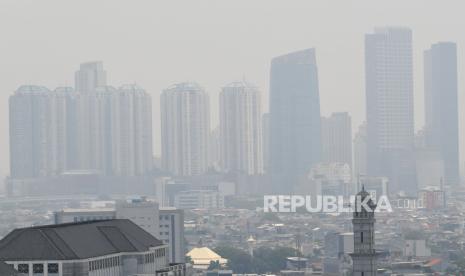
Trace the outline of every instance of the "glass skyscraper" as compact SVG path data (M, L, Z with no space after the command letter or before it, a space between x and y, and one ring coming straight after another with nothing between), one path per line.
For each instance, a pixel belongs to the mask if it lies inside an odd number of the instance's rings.
M314 49L308 49L273 58L271 65L270 88L270 171L273 187L276 191L289 191L303 178L313 165L320 161L321 155L321 128L318 74Z
M413 69L412 46L412 33L410 29L404 28L377 28L374 33L366 35L365 40L366 99L367 123L368 163L368 174L372 176L387 176L390 181L390 191L396 193L402 190L409 194L416 194L416 182L415 161L413 148L414 136L413 93Z
M458 110L457 67L457 57L456 44L451 42L442 42L431 45L433 46L424 52L425 95L426 141L428 147L438 150L441 157L444 163L444 183L454 185L459 184L459 173Z

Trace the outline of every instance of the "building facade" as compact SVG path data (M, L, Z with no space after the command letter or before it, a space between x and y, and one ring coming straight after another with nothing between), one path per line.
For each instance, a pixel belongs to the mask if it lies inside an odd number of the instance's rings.
M137 85L124 85L117 89L110 86L97 87L92 93L79 93L74 99L77 111L77 128L76 132L79 139L77 143L79 150L76 157L78 166L74 169L96 170L104 175L123 176L132 176L143 175L152 169L153 154L152 149L152 122L151 99L150 95Z
M200 175L206 172L208 165L208 140L210 132L210 127L209 98L207 93L198 85L194 83L180 83L164 90L161 96L161 124L162 164L162 168L174 175L183 176Z
M171 263L185 263L185 256L186 252L184 238L184 212L183 210L171 207L164 207L159 210L159 237L164 243L169 245L169 259Z
M267 174L269 172L270 160L270 118L269 113L266 113L262 115L262 140L263 162L264 170Z
M226 172L240 173L250 175L256 175L263 174L262 130L261 123L261 100L260 93L256 87L244 81L240 82L234 82L223 87L219 97L220 117L220 162L222 170Z
M346 112L339 112L337 113L333 113L328 117L322 117L321 127L322 139L322 162L334 162L347 163L352 169L352 128L350 115Z
M367 175L367 138L366 121L359 126L358 130L355 134L353 141L353 175L356 180L360 175Z
M129 276L139 274L145 274L156 275L158 271L163 271L170 266L168 261L167 246L160 241L143 230L129 220L108 220L104 221L84 222L33 227L13 230L0 243L0 258L19 272L19 275L38 276L92 276L115 275Z
M366 104L367 116L368 168L368 174L372 176L388 176L394 192L396 193L402 190L409 194L416 194L416 181L414 151L413 80L412 33L410 29L402 28L388 28L377 28L374 33L365 35Z
M321 160L321 128L318 74L315 53L315 49L307 49L274 58L271 63L270 82L270 167L272 188L278 191L288 191L297 185L300 180L312 166Z
M136 200L134 201L117 203L116 208L82 209L65 209L54 214L55 218L55 224L104 220L114 219L118 218L123 219L128 219L161 241L168 246L168 258L170 263L183 263L185 254L184 235L184 211L171 207L166 207L158 208L158 204L154 202Z
M14 178L29 178L51 176L58 175L66 169L66 149L67 145L66 140L66 99L64 93L56 93L51 91L44 87L31 85L25 85L18 88L9 100L9 115L10 157L10 175Z
M220 192L211 190L185 190L187 191L182 191L178 193L174 196L174 206L179 209L219 209L224 207L224 196L222 196Z
M159 207L157 202L144 200L119 201L116 204L116 219L128 219L130 220L153 236L160 239L159 232L160 227L159 218Z
M309 171L308 176L308 180L310 183L310 191L307 191L312 195L328 195L337 196L341 195L348 196L351 191L352 193L351 176L351 169L347 163L340 163L334 162L332 163L318 163Z
M122 85L113 97L112 102L112 108L113 112L109 117L116 121L112 125L112 132L111 137L105 137L108 139L113 139L112 148L112 175L131 176L143 175L152 170L153 165L152 132L152 100L149 94L136 84Z
M103 64L100 60L95 62L90 62L82 63L79 70L75 72L75 86L76 90L82 92L87 93L92 92L98 87L107 86L107 76L106 72L103 68Z
M10 118L10 147L11 179L18 179L59 176L68 171L86 171L105 176L143 176L153 169L151 96L137 85L124 85L119 88L104 85L104 71L91 69L84 72L82 68L88 68L86 64L75 74L83 77L77 77L76 86L86 90L75 90L69 87L60 87L52 91L44 87L29 85L20 87L10 98L9 106ZM95 87L88 84L95 83Z
M426 146L439 151L440 157L444 163L444 183L450 185L456 185L460 183L459 170L459 141L458 118L458 97L457 64L457 55L456 44L451 42L441 42L432 45L432 47L424 52L425 109L426 127Z

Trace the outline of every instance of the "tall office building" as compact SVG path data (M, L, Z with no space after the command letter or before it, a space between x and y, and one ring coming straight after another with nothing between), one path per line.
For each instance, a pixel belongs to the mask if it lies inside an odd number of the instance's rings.
M345 163L352 167L352 137L351 116L346 112L340 112L336 113L332 113L330 117L322 117L321 127L322 139L322 161L327 163L336 162Z
M207 93L198 84L185 82L174 85L163 91L161 98L162 162L163 169L170 172L175 175L181 175L185 176L202 174L206 172L208 164L208 141L210 130L209 98Z
M367 137L366 122L359 126L357 133L355 135L353 142L353 176L357 179L362 175L367 175Z
M412 38L411 30L404 28L378 28L374 33L365 35L365 43L367 126L368 158L368 174L372 176L389 176L393 194L403 190L410 194L416 194L416 183L415 164L413 148L414 134L413 93Z
M262 115L262 145L264 170L267 174L269 172L270 158L270 118L269 113L266 113Z
M263 174L262 132L261 119L261 102L260 93L256 87L244 81L240 82L234 82L224 87L221 92L219 98L220 116L220 157L222 170L226 172L236 172L251 175L256 175Z
M456 44L451 42L442 42L431 45L431 48L424 52L425 109L426 127L426 147L438 150L443 161L444 169L445 183L455 185L460 183L459 174L458 110L457 65L457 55Z
M271 63L270 86L270 170L274 189L288 191L298 183L311 168L315 164L321 160L321 127L319 93L318 76L315 53L315 49L307 49L274 58Z
M111 136L106 138L112 141L111 147L112 157L112 171L114 175L130 176L137 175L142 175L151 170L153 163L152 136L152 121L151 98L149 94L136 84L122 85L115 94L111 96L110 100L112 104L110 115L112 121L108 127L112 128Z
M75 73L76 93L68 103L73 113L69 115L69 120L74 122L76 126L72 131L75 136L69 136L71 140L78 136L77 141L71 141L70 144L76 144L75 157L69 162L73 165L70 169L92 170L99 172L104 175L127 176L137 176L142 175L152 169L153 154L152 145L152 122L151 99L150 95L137 85L133 84L124 85L119 88L115 88L106 84L106 72L103 68L102 62L88 62L80 65L80 70Z
M30 85L25 85L18 88L9 100L10 169L12 178L31 178L57 175L65 169L66 163L66 103L64 94L51 92L45 87Z
M55 94L63 95L65 102L65 112L63 118L65 121L65 128L64 132L66 137L66 147L65 152L66 158L66 162L65 166L67 170L71 170L79 168L78 160L79 152L79 139L77 129L78 117L76 101L77 94L73 87L57 87L54 91Z
M75 87L77 91L85 93L94 91L97 87L106 86L107 84L107 79L106 72L103 68L103 64L100 60L96 62L90 62L84 63L80 65L80 69L75 73Z
M111 175L112 159L109 138L111 134L109 126L111 119L109 116L111 105L110 95L116 93L116 89L107 85L106 76L101 60L96 62L89 62L80 64L80 69L75 72L75 87L76 93L70 100L70 104L73 114L70 118L75 125L73 131L74 137L70 136L71 151L74 153L70 161L71 169L96 171L105 175ZM77 149L73 151L72 147Z
M108 86L101 86L92 90L92 93L86 93L78 91L74 98L74 102L76 115L76 136L78 137L77 144L78 149L76 159L77 167L71 169L86 170L90 170L98 172L104 175L112 175L112 162L113 158L111 148L112 139L111 134L111 126L113 119L111 116L111 96L118 92L114 87Z

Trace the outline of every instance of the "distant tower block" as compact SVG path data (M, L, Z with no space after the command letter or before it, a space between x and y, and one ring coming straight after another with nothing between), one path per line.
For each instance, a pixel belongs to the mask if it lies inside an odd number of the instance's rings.
M374 225L376 221L374 216L374 212L376 208L376 205L370 198L367 204L371 210L366 210L363 206L359 207L361 202L363 202L369 195L362 186L362 191L357 194L355 205L355 210L352 218L354 237L354 253L350 254L353 261L353 276L372 276L377 275L377 262L376 264L377 255L375 249L374 235L375 231Z

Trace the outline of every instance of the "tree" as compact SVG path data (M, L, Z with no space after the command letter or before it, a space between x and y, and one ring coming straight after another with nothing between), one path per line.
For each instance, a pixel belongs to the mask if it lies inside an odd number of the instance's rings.
M448 273L453 273L456 275L463 275L465 272L465 258L461 258L458 260L456 260L451 263L453 264L449 266L446 271Z
M224 245L216 248L215 251L224 258L228 259L228 268L234 271L233 272L238 274L253 273L263 274L264 273L277 273L286 268L287 257L293 256L297 256L297 252L294 248L282 247L273 248L265 247L261 247L255 250L253 257L244 251L230 246Z
M276 273L282 270L286 267L287 258L291 256L297 256L297 252L295 249L287 247L267 248L269 247L261 247L254 251L254 259L259 259L265 263L266 271L260 271L260 273L264 273L269 272Z
M251 256L246 252L242 250L229 246L220 246L215 249L215 252L224 258L228 260L227 267L235 272L233 273L241 274L253 272L253 265Z
M220 263L218 262L220 261L211 261L209 265L208 270L219 270L221 267Z

